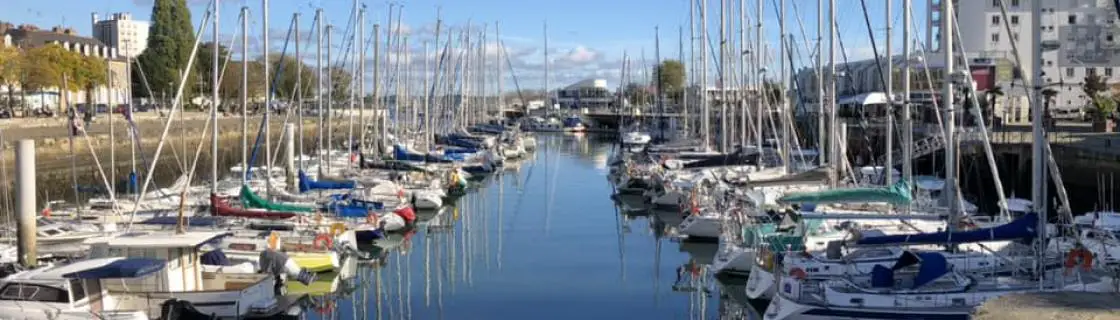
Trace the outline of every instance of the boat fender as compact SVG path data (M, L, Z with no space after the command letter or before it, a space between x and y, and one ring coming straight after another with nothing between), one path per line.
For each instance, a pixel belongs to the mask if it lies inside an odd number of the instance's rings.
M320 234L315 237L313 244L313 248L318 249L325 249L329 248L333 246L333 239L329 235L325 234Z
M279 235L277 232L273 231L274 232L271 232L267 240L268 248L270 250L278 250L280 246L278 245L280 244Z
M341 234L346 231L346 225L340 222L336 222L330 226L330 234L332 237L337 236Z

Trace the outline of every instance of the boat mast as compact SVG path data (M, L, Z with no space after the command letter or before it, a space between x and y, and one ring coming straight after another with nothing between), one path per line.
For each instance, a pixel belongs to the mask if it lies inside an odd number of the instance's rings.
M717 82L720 90L720 113L721 117L720 122L721 127L720 136L720 151L725 153L728 152L728 134L727 111L727 94L726 90L727 82L727 56L727 22L727 0L720 0L719 25L719 52L718 61L719 69Z
M365 32L366 10L364 4L359 12L358 31L358 38L361 42L359 49L358 47L359 55L357 77L358 86L359 110L359 123L358 127L359 131L359 137L356 145L352 142L349 147L351 152L362 152L363 148L360 147L364 145L366 138L366 134L368 130L368 126L365 113L366 105L365 67L366 57L366 47ZM355 146L358 149L354 150Z
M332 120L333 114L333 76L334 71L332 65L333 63L331 59L333 26L329 24L325 26L326 58L326 74L325 85L326 94L324 98L326 101L325 107L326 111L322 119L325 120L326 140L320 151L320 158L326 159L320 163L325 164L327 174L330 175L332 171L331 161L330 157L332 148L333 138Z
M694 0L688 0L689 14L689 46L689 58L688 65L690 69L687 75L688 79L688 83L687 87L684 91L685 102L682 109L684 122L683 127L686 137L692 135L690 123L691 121L691 115L688 107L692 97L689 93L695 85L696 79L696 69L695 49L696 45L695 26L696 25L695 18L696 5Z
M297 109L297 117L298 121L297 126L298 134L297 147L296 151L299 157L298 164L298 169L300 173L304 173L304 162L302 158L304 154L304 147L303 143L304 127L303 95L302 76L302 71L303 67L300 46L299 19L300 15L298 12L293 14L293 29L296 30L294 39L295 49L295 60L300 63L296 63L296 80L295 89Z
M1038 213L1038 243L1039 247L1036 251L1036 260L1040 281L1043 276L1043 259L1046 246L1045 239L1047 238L1046 229L1048 218L1046 202L1047 174L1048 157L1045 150L1049 145L1043 129L1044 113L1042 91L1038 86L1042 84L1041 59L1033 58L1031 64L1031 74L1030 78L1033 83L1035 90L1031 96L1032 131L1033 135L1032 152L1032 210ZM1042 51L1040 28L1034 27L1032 33L1031 50L1032 54L1038 54ZM1041 14L1042 0L1033 0L1031 16L1032 21L1041 21ZM1039 282L1040 289L1043 285L1042 281Z
M836 86L837 82L836 65L836 41L837 37L836 30L836 19L837 15L836 4L836 0L829 0L829 16L828 20L829 26L829 68L828 73L829 77L829 103L827 111L828 115L827 123L831 127L828 151L830 165L834 166L835 175L830 181L830 187L836 187L839 179L844 167L843 161L845 157L839 150L841 137L846 137L845 133L839 131L840 126L836 122L836 105L837 93Z
M325 79L323 75L324 68L323 63L323 43L324 23L322 17L323 10L320 8L315 12L316 32L316 70L317 85L316 92L317 98L316 100L318 120L318 144L316 153L319 164L317 169L319 178L324 176L324 163L323 158L325 131L325 115L323 101L326 96L324 93L324 83Z
M217 193L218 169L218 119L219 79L219 11L219 0L213 0L212 5L214 9L214 14L212 36L213 40L212 45L212 82L211 86L212 90L210 116L212 124L211 129L212 138L210 151L211 161L211 181L210 191L212 195Z
M249 36L248 21L249 8L246 6L241 7L241 20L243 33L242 42L242 65L241 102L241 118L242 122L241 129L242 129L241 140L242 149L241 156L241 163L242 169L241 176L243 185L248 184L249 170L249 163L248 156L249 152L248 139L248 77L249 73L248 70L249 66L248 59L248 40Z
M756 25L755 36L756 44L754 52L754 64L757 69L756 76L757 80L756 89L757 102L755 111L756 119L756 125L754 127L757 151L759 155L763 155L764 138L762 129L763 127L763 110L770 110L766 103L766 96L768 92L765 81L765 74L766 69L763 65L763 57L765 50L763 34L764 8L764 0L757 0L756 5ZM772 117L772 112L769 116Z
M552 105L548 95L549 87L549 82L550 62L548 56L548 34L547 21L545 21L543 25L544 41L544 64L545 68L543 93L545 108L545 114L551 114L552 110Z
M272 160L271 145L270 116L272 104L272 96L269 72L270 67L269 50L269 13L268 9L269 5L269 0L262 0L262 6L263 52L263 75L265 99L264 117L265 151L265 169L266 199L270 199L272 186L271 171Z
M659 50L660 46L659 39L659 26L654 26L655 34L655 75L654 80L656 84L658 111L662 116L657 117L659 125L660 135L661 140L665 138L665 133L664 108L662 92L663 92L662 79L661 60Z
M957 194L957 177L956 164L955 135L954 90L952 76L954 69L954 46L953 33L954 5L948 1L944 1L941 7L942 16L941 33L941 45L945 66L943 77L942 101L945 123L945 139L946 143L945 153L946 181L944 195L949 204L950 216L947 231L952 232L956 229L959 206Z
M739 49L736 55L739 66L739 70L737 76L739 80L736 94L740 116L739 131L739 143L741 148L745 149L748 144L748 121L749 117L746 104L747 84L747 63L745 55L747 51L747 41L746 34L749 23L748 22L746 13L745 0L739 0L738 6L739 10Z
M781 83L779 87L781 92L780 102L781 111L777 113L780 117L779 123L781 126L781 159L783 167L783 171L788 174L791 168L790 159L790 120L792 120L792 114L790 114L788 89L789 81L786 65L786 54L787 49L785 32L786 28L786 0L780 0L779 33L779 42L780 46L779 53L779 64L778 66Z
M904 66L901 71L902 99L902 118L903 123L902 138L902 162L903 180L906 181L907 186L906 190L912 190L913 178L912 161L913 145L913 124L911 116L910 93L910 68L911 55L910 43L911 31L910 26L911 4L911 0L903 0L903 45L902 49ZM909 213L909 204L903 208L904 213Z
M353 79L350 83L350 98L347 112L348 116L348 133L346 149L347 154L350 154L354 145L354 129L355 117L354 119L355 96L357 93L354 87L359 82ZM351 35L351 44L353 52L351 57L356 58L361 50L362 44L361 34L355 30ZM352 9L355 29L361 29L361 15L358 0L354 0ZM354 167L354 161L347 161L347 169L351 171ZM353 74L360 78L361 76L361 70L357 69ZM356 63L350 67L358 67Z
M818 138L818 142L817 146L818 152L818 166L824 166L827 162L824 156L826 140L829 135L826 129L824 84L824 75L822 67L822 62L824 26L823 22L827 21L824 16L823 7L823 0L817 0L817 36L816 57L815 61L818 110Z
M708 63L707 50L708 41L707 20L707 0L699 0L700 4L700 10L701 38L699 46L700 50L701 67L700 76L700 87L701 91L700 96L700 101L702 108L700 115L701 119L701 129L703 138L703 148L705 152L711 152L710 121L710 106L708 101L707 72Z
M887 99L888 111L886 116L887 120L884 127L885 135L885 159L883 170L885 185L889 186L893 184L893 138L894 140L893 126L895 106L895 100L893 88L893 68L892 39L891 35L893 20L891 7L893 0L887 0L885 3L885 16L886 22L885 39L886 71L884 76L885 80L884 85ZM888 213L894 209L889 204L887 208Z
M379 141L378 145L385 145L380 141L384 141L384 126L381 120L385 113L381 111L380 102L380 60L380 25L376 23L373 26L373 48L374 52L373 71L374 82L372 88L373 92L371 101L372 105L371 108L373 112L375 127L380 136L376 139ZM381 155L380 147L377 151L379 158Z
M688 88L690 85L690 81L686 79L681 92L682 96L680 101L682 109L683 121L683 130L679 128L673 128L678 131L684 131L687 137L688 123L687 119L688 109L687 105L688 103ZM684 56L683 30L683 26L678 25L678 59L682 65L685 63ZM691 78L691 74L686 74L686 78ZM693 63L689 62L689 66L691 67Z

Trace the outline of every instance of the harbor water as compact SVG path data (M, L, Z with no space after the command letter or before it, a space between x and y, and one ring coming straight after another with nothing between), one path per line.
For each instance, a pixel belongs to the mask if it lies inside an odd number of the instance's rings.
M758 319L746 305L742 286L721 284L698 264L690 266L693 251L710 258L717 244L682 244L663 236L667 221L662 216L680 221L671 214L622 213L611 198L612 188L605 179L613 139L593 136L559 135L539 137L539 149L528 159L478 183L477 189L441 212L421 214L416 231L385 242L379 258L362 268L343 293L313 298L306 314L315 319Z

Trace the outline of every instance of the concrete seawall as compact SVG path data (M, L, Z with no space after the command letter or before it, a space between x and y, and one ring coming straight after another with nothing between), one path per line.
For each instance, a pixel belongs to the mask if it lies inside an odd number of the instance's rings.
M36 141L36 156L38 169L43 172L70 167L70 142L65 119L32 119L23 123L9 123L3 130L3 152L2 159L7 170L13 170L14 155L10 150L18 139L32 139ZM187 113L182 120L174 119L161 155L161 161L175 162L179 159L192 159L201 140L210 141L209 132L205 127L208 115L203 113ZM94 122L88 130L87 137L79 136L74 138L74 152L78 168L92 167L94 163L90 150L91 144L101 164L108 167L110 145L109 124L105 117ZM149 161L153 156L165 123L164 119L151 115L142 118L138 115L136 120L140 138L140 150ZM224 117L219 119L219 146L226 154L221 157L240 156L241 134L241 119L237 117ZM131 144L125 121L116 118L115 127L116 158L118 168L129 164ZM305 150L311 151L318 142L318 130L317 119L305 118L303 140ZM332 127L334 142L345 141L348 131L348 119L337 119ZM280 146L283 116L273 117L270 128L274 149ZM249 144L251 148L259 128L260 117L249 119ZM209 160L209 144L202 146L202 157ZM355 126L355 136L359 132Z
M1038 320L1120 320L1120 295L1116 294L1080 292L1056 292L1052 293L1013 294L987 301L974 313L973 320L1021 320L1025 319Z

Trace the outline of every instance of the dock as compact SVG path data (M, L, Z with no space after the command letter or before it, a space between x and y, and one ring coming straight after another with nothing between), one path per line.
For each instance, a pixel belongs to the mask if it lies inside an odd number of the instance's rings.
M972 315L974 320L1017 320L1021 319L1044 320L1120 320L1120 295L1115 294L1080 292L1054 292L1048 293L1014 294L987 301Z

